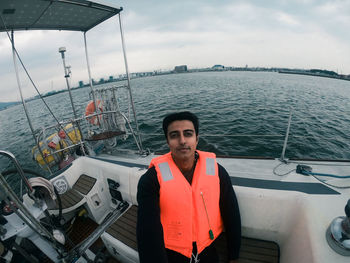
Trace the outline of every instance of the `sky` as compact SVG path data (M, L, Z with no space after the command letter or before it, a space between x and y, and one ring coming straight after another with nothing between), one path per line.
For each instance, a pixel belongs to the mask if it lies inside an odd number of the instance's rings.
M340 74L350 74L350 0L243 0L179 0L175 1L153 0L124 0L118 1L106 0L117 6L123 7L122 17L129 72L138 72L160 70L170 70L179 65L186 65L190 68L210 67L216 64L237 67L281 67L310 69L315 68L332 70ZM79 79L88 82L83 36L82 32L41 31L15 32L16 48L40 92L66 89L62 61L57 49L66 46L66 63L71 66L72 76L71 80L72 86L77 86ZM114 17L86 33L92 77L97 80L125 73L125 69L121 47L118 19ZM16 101L20 100L12 58L10 43L5 33L0 33L0 102ZM37 95L21 68L20 80L25 98Z

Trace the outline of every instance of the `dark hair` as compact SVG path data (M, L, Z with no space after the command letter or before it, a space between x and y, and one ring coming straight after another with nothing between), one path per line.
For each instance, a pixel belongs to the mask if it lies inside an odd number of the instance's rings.
M166 116L163 120L163 129L166 139L167 137L168 126L172 123L172 122L180 120L188 120L192 122L194 126L195 130L196 136L198 136L199 128L199 123L198 119L196 115L188 111L186 111L182 112L172 113Z

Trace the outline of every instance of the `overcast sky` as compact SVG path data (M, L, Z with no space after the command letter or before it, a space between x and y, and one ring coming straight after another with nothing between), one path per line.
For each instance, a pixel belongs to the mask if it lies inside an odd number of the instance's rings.
M129 67L130 72L135 72L172 69L177 65L186 64L189 68L210 67L216 64L239 67L244 66L261 67L318 68L336 71L340 74L350 74L350 0L265 0L247 0L243 1L227 0L179 0L175 1L153 0L131 0L111 1L124 8L122 14ZM76 86L79 80L88 81L84 49L83 34L79 32L30 31L15 33L16 46L33 79L41 92L65 88L62 61L57 49L64 45L67 49L66 56L67 62L72 68L72 85ZM87 33L88 48L93 78L98 79L112 75L116 76L124 72L124 67L120 41L119 28L116 17L105 22ZM15 101L20 99L13 67L10 44L5 33L0 33L0 81L1 88L0 101ZM36 94L21 70L21 80L24 96L29 97Z

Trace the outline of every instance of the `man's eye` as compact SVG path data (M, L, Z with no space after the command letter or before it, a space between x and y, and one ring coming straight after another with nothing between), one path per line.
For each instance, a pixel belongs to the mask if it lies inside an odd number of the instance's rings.
M185 131L184 136L188 137L192 137L193 136L193 132L186 132Z
M171 133L173 134L170 134L170 138L177 138L178 136L179 135L175 133Z

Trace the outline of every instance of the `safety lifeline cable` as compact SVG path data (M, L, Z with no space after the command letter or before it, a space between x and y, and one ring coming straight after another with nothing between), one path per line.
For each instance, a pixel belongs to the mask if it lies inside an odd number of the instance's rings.
M200 193L202 197L202 199L204 206L207 217L209 228L209 236L211 240L214 240L214 236L213 232L211 228L210 222L207 210L205 202L204 197L202 192L200 192Z

